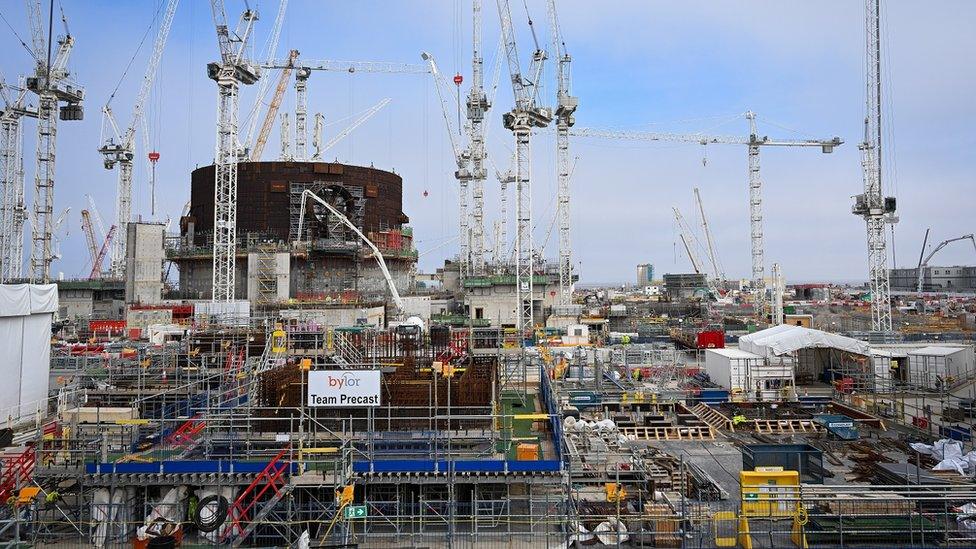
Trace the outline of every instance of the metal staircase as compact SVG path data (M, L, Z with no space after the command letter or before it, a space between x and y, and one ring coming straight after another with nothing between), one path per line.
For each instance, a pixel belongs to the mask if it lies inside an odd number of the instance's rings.
M290 471L290 463L284 459L290 448L286 447L280 451L240 494L232 504L228 513L228 522L220 536L222 542L232 546L239 546L272 511L279 502L290 493L292 487L287 481L287 475Z

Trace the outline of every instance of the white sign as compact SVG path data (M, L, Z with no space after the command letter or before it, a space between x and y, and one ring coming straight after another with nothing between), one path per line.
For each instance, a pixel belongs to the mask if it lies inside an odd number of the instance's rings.
M377 370L321 370L308 372L308 386L307 401L309 406L316 407L367 407L380 405L381 372Z

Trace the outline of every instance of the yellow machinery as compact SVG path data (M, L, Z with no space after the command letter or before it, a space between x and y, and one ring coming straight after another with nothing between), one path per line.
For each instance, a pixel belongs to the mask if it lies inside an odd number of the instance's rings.
M740 471L741 509L738 537L739 546L745 549L752 549L752 540L750 534L749 519L792 519L793 525L791 538L794 544L805 549L807 545L805 537L802 532L802 526L806 524L807 514L800 501L800 489L799 472L785 470L781 467L760 467L753 471Z

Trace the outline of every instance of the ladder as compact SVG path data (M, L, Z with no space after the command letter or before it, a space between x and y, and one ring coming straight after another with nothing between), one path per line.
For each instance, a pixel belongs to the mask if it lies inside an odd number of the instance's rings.
M19 488L31 480L36 460L36 448L33 446L29 446L22 452L16 455L4 458L0 472L0 504L6 502L10 497L14 496Z
M291 447L284 447L240 494L232 504L227 516L230 521L221 534L221 539L233 546L238 546L249 536L260 523L291 490L291 486L287 481L285 475L290 469L290 463L283 459Z

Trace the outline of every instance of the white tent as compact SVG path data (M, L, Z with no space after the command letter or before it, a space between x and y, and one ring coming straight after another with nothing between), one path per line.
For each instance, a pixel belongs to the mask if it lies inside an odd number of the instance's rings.
M870 352L867 343L851 338L818 330L783 324L757 332L739 338L739 348L750 353L770 358L790 354L802 349L813 348L831 348L867 356Z
M53 316L58 309L57 285L14 284L10 285L0 285L0 373L5 381L0 386L0 420L14 419L35 413L39 409L46 410L46 400L48 396L50 367L51 331Z

